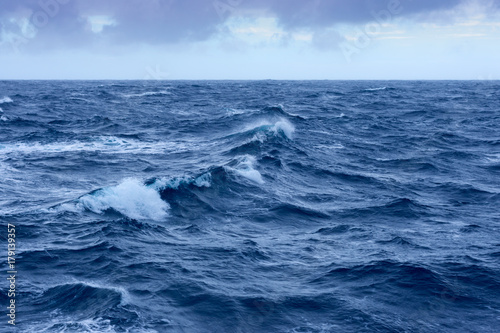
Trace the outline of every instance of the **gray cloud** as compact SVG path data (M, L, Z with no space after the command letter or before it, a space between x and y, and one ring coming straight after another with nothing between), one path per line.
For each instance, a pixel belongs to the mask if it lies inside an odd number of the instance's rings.
M463 0L388 0L384 1L376 0L313 0L309 1L297 0L284 1L276 0L259 0L257 5L262 8L266 8L278 16L283 25L290 28L297 27L325 27L337 23L363 23L374 19L373 12L377 13L381 11L387 10L390 5L399 8L399 16L410 16L412 15L452 8L463 2ZM253 2L247 6L257 6L256 2Z
M386 9L389 1L369 0L192 0L12 0L0 0L0 36L22 36L27 37L31 49L80 46L92 44L127 44L131 43L164 44L186 41L205 40L216 33L220 24L233 12L263 12L274 15L278 18L279 22L285 29L310 28L317 31L338 23L363 23L374 19L372 13ZM398 0L401 4L400 16L421 15L441 10L453 8L465 0ZM101 33L96 34L90 30L87 17L101 15L110 16L118 23L114 26L106 26ZM27 17L35 26L39 26L35 39L26 35L17 22L11 19ZM498 7L500 0L489 0Z

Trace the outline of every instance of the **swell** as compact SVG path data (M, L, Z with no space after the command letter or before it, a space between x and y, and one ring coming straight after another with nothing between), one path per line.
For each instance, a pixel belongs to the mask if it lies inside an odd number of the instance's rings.
M385 204L363 208L358 208L334 211L329 213L346 218L364 218L368 221L389 218L394 219L392 218L411 219L417 219L429 216L431 215L431 207L419 203L409 198L399 198Z
M222 209L230 209L221 202L221 196L226 196L230 201L233 191L245 193L250 192L257 187L262 186L266 183L262 175L258 170L257 161L252 155L241 155L233 158L223 165L213 166L193 176L151 178L145 181L133 178L126 179L117 185L108 186L94 190L74 200L63 203L51 208L56 212L64 211L85 212L113 216L118 215L135 220L145 220L162 221L167 220L172 210L174 215L184 216L206 212L216 212Z
M393 295L398 294L411 298L414 302L423 303L430 298L436 300L444 299L450 302L460 302L470 307L476 306L482 303L481 299L463 292L458 280L449 272L443 272L441 268L437 269L427 265L408 263L403 263L387 260L360 265L343 267L334 266L325 273L310 282L313 284L328 287L332 287L339 283L341 283L358 295L369 295L376 291L380 300L388 304L395 305L392 301Z

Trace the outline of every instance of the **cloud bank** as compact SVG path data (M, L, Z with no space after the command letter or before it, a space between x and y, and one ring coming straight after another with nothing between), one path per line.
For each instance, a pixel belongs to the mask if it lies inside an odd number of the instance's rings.
M232 16L271 16L276 18L279 25L287 31L302 29L309 29L320 34L327 28L341 23L360 24L374 19L374 14L385 10L391 6L398 9L399 17L422 17L454 8L470 0L390 0L384 1L370 0L184 0L9 0L0 0L0 46L8 43L21 45L28 41L31 49L37 49L79 47L91 44L168 44L186 41L204 41L217 33L226 20ZM498 11L500 0L476 0L487 4Z

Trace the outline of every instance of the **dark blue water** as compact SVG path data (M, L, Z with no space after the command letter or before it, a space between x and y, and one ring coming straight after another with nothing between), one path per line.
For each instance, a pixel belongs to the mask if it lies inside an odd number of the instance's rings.
M499 332L500 321L500 82L271 82L84 82L4 81L0 83L0 215L4 231L0 234L2 251L7 251L7 222L17 226L17 330L21 332L469 332ZM3 309L9 304L6 260L1 261L0 303ZM4 312L0 331L11 331Z

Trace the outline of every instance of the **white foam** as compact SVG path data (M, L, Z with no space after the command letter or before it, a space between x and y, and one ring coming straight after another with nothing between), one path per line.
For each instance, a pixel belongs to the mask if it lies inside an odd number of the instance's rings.
M209 187L211 186L212 178L210 173L206 173L196 178L193 183L195 185L198 187Z
M0 104L9 103L13 103L13 101L10 97L6 96L2 98L0 98Z
M386 87L380 87L376 88L370 88L364 90L366 91L376 91L385 90L388 88Z
M315 147L319 149L332 150L340 149L344 149L345 148L342 144L338 144L339 143L335 144L329 145L324 144L316 145Z
M166 90L161 90L163 91L153 92L147 92L135 94L123 94L124 97L129 98L137 97L154 96L168 95L172 94L170 91Z
M29 324L30 326L24 329L23 332L30 333L77 333L115 333L119 332L132 333L158 333L157 330L135 327L123 331L123 329L118 329L113 325L109 319L104 319L100 317L90 319L76 320L73 318L65 317L58 313L51 313L50 320L42 324L41 322Z
M111 208L130 218L139 220L143 219L147 219L159 221L164 219L168 216L167 211L169 207L168 203L162 200L158 192L153 188L145 186L143 183L136 179L127 179L119 185L105 188L84 196L80 198L78 204L87 209L96 213L102 214L106 210Z
M89 281L85 281L85 282L75 280L73 283L76 284L83 284L90 287L97 289L105 289L112 290L120 294L120 305L125 306L123 305L131 304L131 296L127 290L123 287L119 286L114 286L93 282Z
M25 332L30 333L48 333L55 332L64 333L75 332L98 333L116 333L117 331L114 325L112 325L109 319L98 318L79 320L75 320L71 318L65 318L57 314L59 316L51 318L49 322L45 323L36 323L25 329Z
M491 154L487 154L485 155L487 160L490 162L496 163L500 162L500 153L496 153Z
M276 133L280 132L284 133L287 138L291 140L293 139L293 135L295 131L295 127L287 120L283 118L274 124L272 130Z
M157 191L163 190L167 188L176 189L178 189L180 185L184 183L188 183L190 180L190 178L186 176L184 177L180 177L170 178L164 177L156 179L154 183L149 186Z
M9 120L6 116L2 116L1 115L0 120L5 122Z
M212 179L210 173L206 173L194 179L191 177L186 176L182 177L178 177L170 178L164 177L156 179L154 183L149 186L157 191L163 190L167 188L174 189L178 189L180 185L185 184L193 184L198 187L210 187Z
M234 167L225 166L225 169L229 171L246 178L254 182L263 185L264 181L260 172L254 169L255 161L255 157L250 155L246 155L238 158L238 164Z
M60 310L58 308L50 317L50 321L33 323L22 332L30 332L34 333L45 332L54 332L57 326L57 332L78 332L101 333L109 333L122 332L122 330L117 330L115 326L107 319L96 317L91 319L75 320L72 318L68 318L61 314ZM120 306L124 306L129 304L133 304L133 298L125 288L120 286L115 286L100 282L88 281L84 281L72 278L68 279L62 278L59 284L55 284L43 287L47 290L52 288L76 285L83 285L97 289L104 289L111 290L120 294ZM140 328L134 328L132 332L144 333L157 332Z
M256 131L254 130L263 129L269 131L277 135L281 132L289 139L292 140L295 129L294 125L291 122L284 118L279 118L279 120L274 122L267 120L263 120L253 123L248 126L244 128L243 132ZM260 140L262 138L256 137Z
M40 153L82 152L86 151L91 152L97 151L101 153L114 154L120 153L135 154L161 154L187 151L193 149L202 149L201 145L194 142L164 142L160 141L154 142L147 142L130 139L124 139L110 136L98 137L93 141L85 142L79 141L61 142L46 144L36 143L26 143L6 144L0 150L0 154L6 154L17 153L21 154ZM8 119L2 115L1 120L6 122Z
M247 112L246 110L234 109L230 108L232 109L228 109L226 113L229 116L231 116L243 114Z

